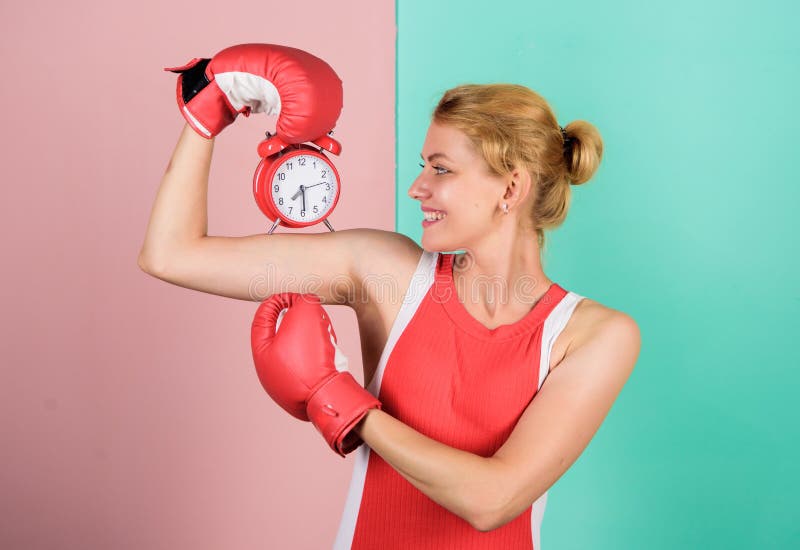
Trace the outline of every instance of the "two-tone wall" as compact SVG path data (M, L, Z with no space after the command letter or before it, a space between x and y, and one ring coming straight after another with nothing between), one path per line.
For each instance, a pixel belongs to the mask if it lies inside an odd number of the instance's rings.
M249 325L256 304L188 291L144 275L135 263L155 193L183 124L174 102L174 75L161 70L239 42L271 42L303 48L329 61L344 81L345 105L335 134L345 148L337 162L343 181L342 199L330 220L336 228L369 227L402 232L420 241L419 205L405 194L415 175L430 112L443 90L464 82L514 82L529 86L548 98L561 124L584 118L601 130L606 154L594 181L575 189L565 226L550 234L544 269L560 285L632 315L642 328L643 346L637 368L589 448L551 490L542 530L545 549L794 548L800 543L797 392L800 385L800 357L793 339L798 327L797 170L798 6L793 2L568 2L308 2L296 5L244 1L118 4L89 0L75 4L40 2L0 6L0 42L4 55L2 155L4 197L0 204L3 259L0 347L0 548L19 549L71 548L100 549L317 549L331 546L353 466L323 445L314 429L288 416L266 397L255 376L249 346ZM244 235L264 232L267 224L252 200L250 185L264 119L241 119L216 140L209 186L209 235ZM332 308L337 333L353 366L361 363L358 333L352 310Z

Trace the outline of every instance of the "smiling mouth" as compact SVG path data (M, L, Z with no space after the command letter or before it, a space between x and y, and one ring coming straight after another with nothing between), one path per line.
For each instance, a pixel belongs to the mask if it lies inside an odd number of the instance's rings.
M424 221L438 221L443 219L448 215L443 212L424 212Z

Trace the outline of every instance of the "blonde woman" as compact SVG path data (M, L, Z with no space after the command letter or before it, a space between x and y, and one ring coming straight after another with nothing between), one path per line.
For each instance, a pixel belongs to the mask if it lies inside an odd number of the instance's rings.
M539 548L541 524L548 491L588 445L632 371L640 349L639 329L632 317L564 288L544 274L541 257L546 232L565 221L572 186L589 181L600 163L603 147L598 131L588 122L578 121L560 127L545 99L526 87L511 84L463 85L447 91L435 108L422 150L421 170L407 194L419 202L423 231L421 246L402 234L365 228L313 234L271 234L235 238L206 236L206 186L212 143L185 129L156 201L139 265L151 274L180 286L246 300L261 300L274 292L302 292L303 277L312 274L322 283L316 293L321 303L351 306L359 319L365 386L329 398L328 406L347 408L345 401L362 390L380 404L369 405L348 434L364 443L356 447L354 471L334 548ZM402 301L388 301L373 282L379 276L398 283ZM251 282L263 277L267 261L277 269L270 278L276 285L253 297ZM334 369L332 353L326 365L310 365L309 369ZM254 322L254 339L273 336L262 333ZM311 330L321 346L325 331ZM291 279L298 288L277 285Z

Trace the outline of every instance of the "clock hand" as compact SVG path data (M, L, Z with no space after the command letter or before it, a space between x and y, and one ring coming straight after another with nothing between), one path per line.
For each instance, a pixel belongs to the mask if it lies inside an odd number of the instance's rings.
M297 192L292 196L291 197L292 200L296 200L299 195L304 192L304 186L302 185L300 185Z
M296 200L299 195L306 189L324 184L329 182L322 182L308 186L303 186L301 185L297 192L294 195L290 196L291 200Z

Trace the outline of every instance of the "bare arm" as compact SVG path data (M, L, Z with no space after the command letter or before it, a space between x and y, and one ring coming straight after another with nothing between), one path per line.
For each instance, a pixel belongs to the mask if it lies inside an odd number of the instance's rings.
M360 292L363 279L377 269L380 274L401 257L416 264L421 250L414 241L401 234L373 229L351 229L332 232L326 230L315 234L286 232L235 237L207 236L207 200L208 180L214 141L200 137L189 126L185 125L157 194L138 261L141 270L169 283L200 291L243 300L260 301L277 292L312 292L319 295L323 303L355 306L355 302L362 299Z
M179 139L161 182L152 210L144 242L139 257L139 265L146 270L161 271L161 267L167 262L171 253L191 245L207 235L207 202L208 180L214 143L214 139L206 139L199 136L189 125L185 124Z
M635 322L625 314L618 314L594 334L588 342L567 355L558 368L551 372L541 390L524 411L509 438L492 457L484 457L445 445L422 434L381 410L371 409L355 429L364 442L406 479L430 498L483 532L493 530L516 518L558 480L584 450L604 419L635 365L640 346L639 330Z

